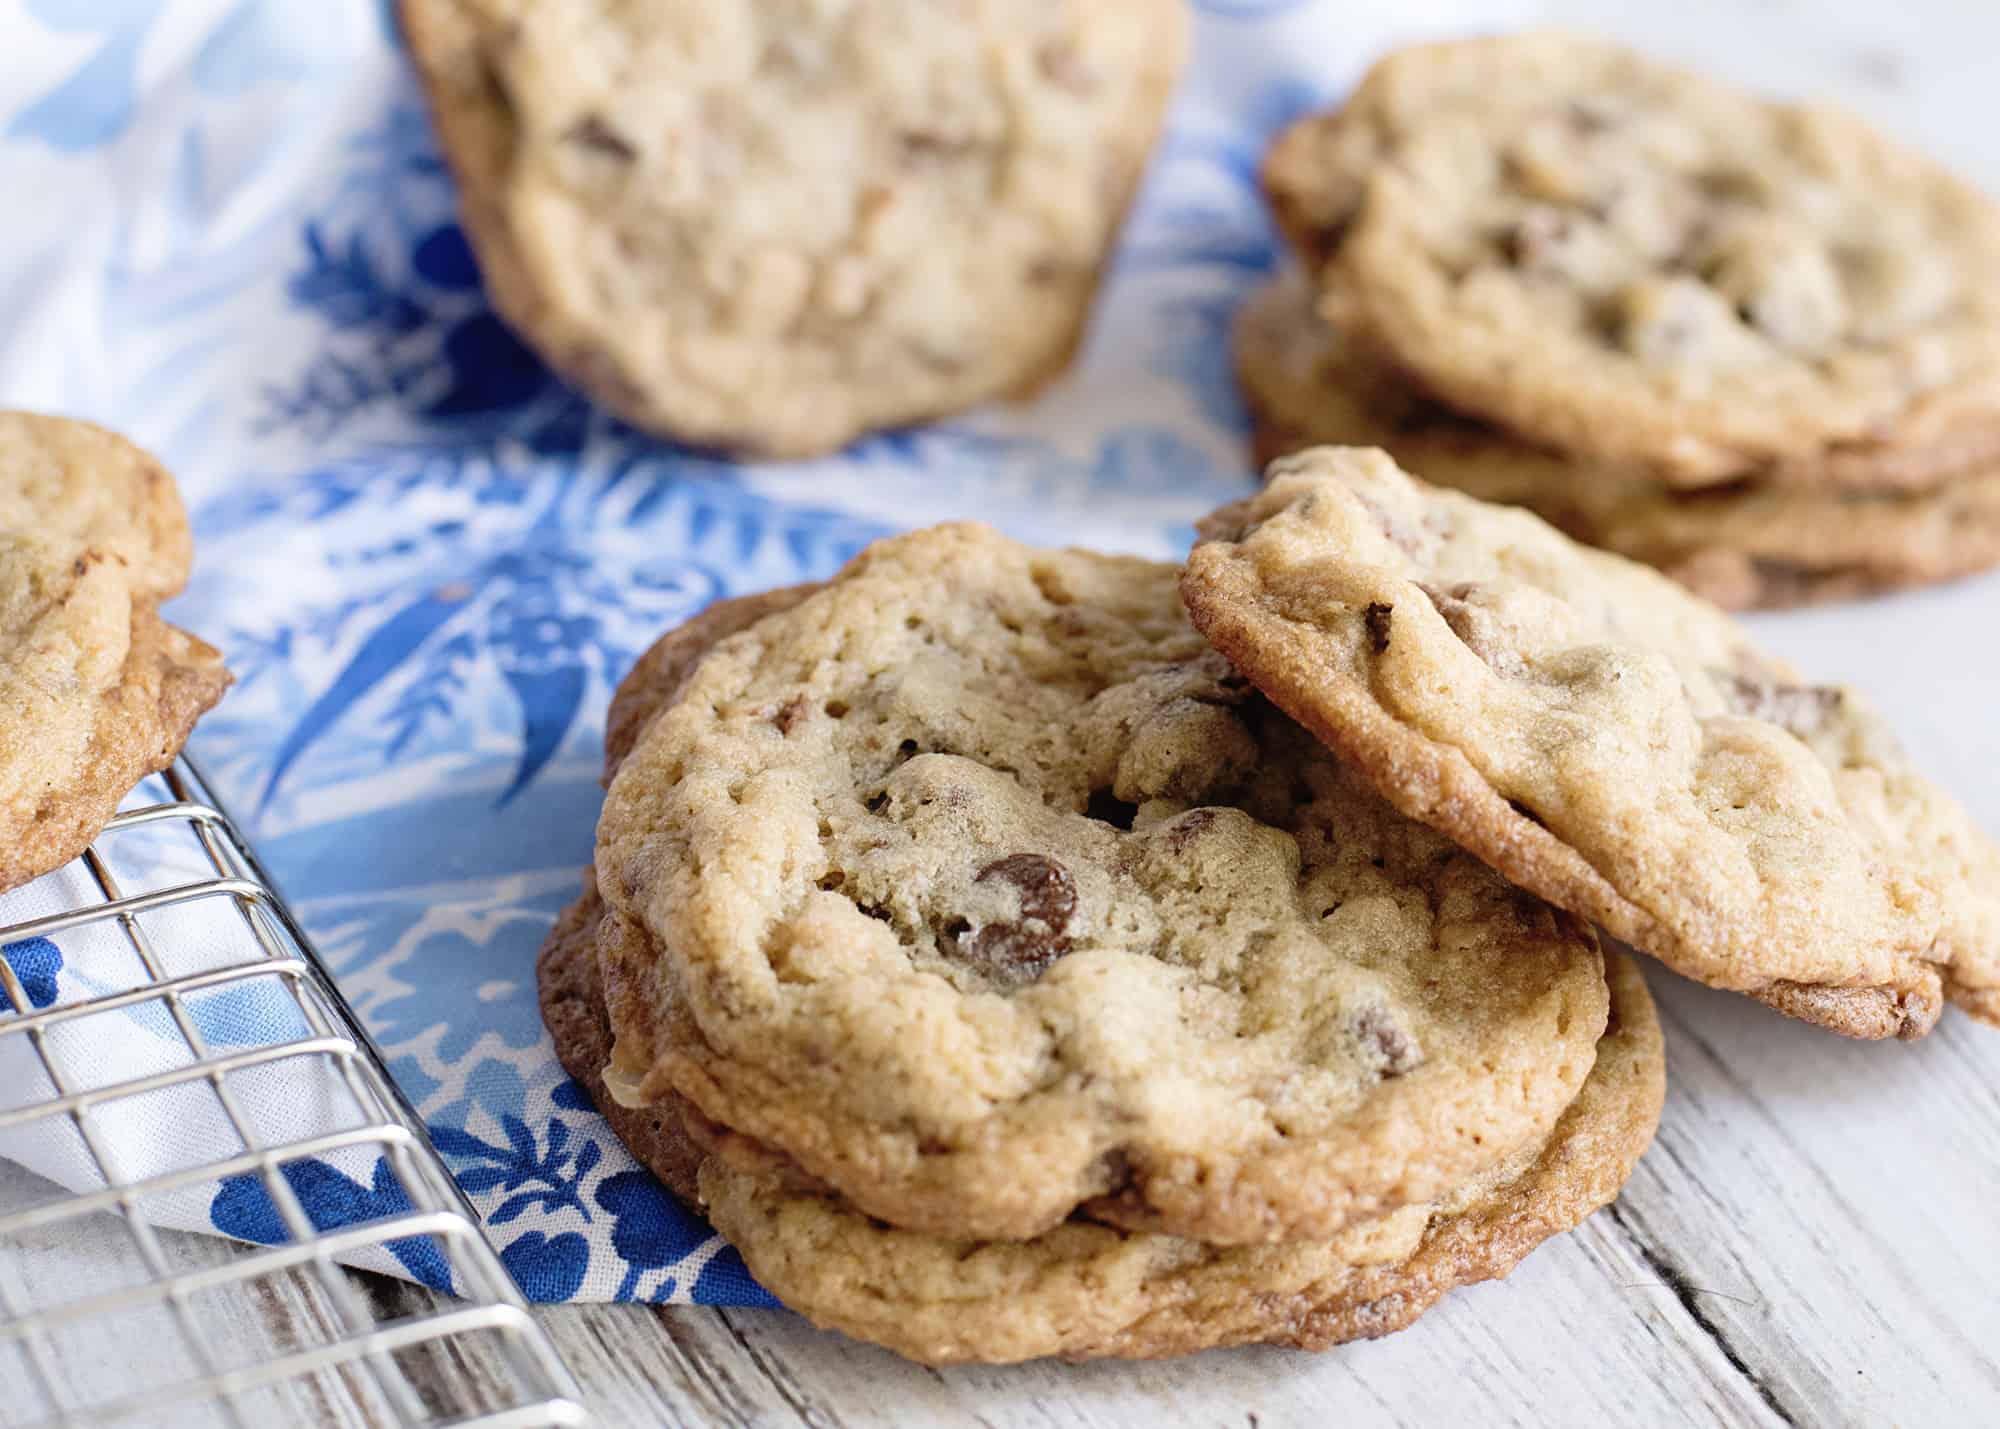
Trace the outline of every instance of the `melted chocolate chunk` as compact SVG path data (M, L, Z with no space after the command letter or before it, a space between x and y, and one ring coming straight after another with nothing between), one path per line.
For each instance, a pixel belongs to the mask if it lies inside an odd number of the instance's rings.
M772 718L773 725L784 735L789 735L793 729L808 713L809 703L802 694L794 697L779 709Z
M1169 850L1176 854L1182 853L1210 827L1215 823L1218 817L1217 811L1211 808L1196 808L1176 818L1166 829L1166 840Z
M1502 236L1501 247L1508 262L1516 267L1533 268L1554 267L1558 265L1562 248L1575 238L1576 221L1562 211L1537 209L1509 227Z
M1415 1040L1384 1007L1372 1006L1362 1010L1355 1022L1356 1031L1362 1042L1364 1056L1376 1065L1384 1077L1404 1075L1422 1064L1423 1056Z
M1078 903L1074 883L1066 868L1044 855L1018 852L989 863L974 876L977 884L999 882L1013 887L1019 899L1020 917L1015 921L990 923L958 939L960 951L1002 977L1023 982L1034 980L1072 947L1067 927Z
M975 144L970 138L934 132L911 130L897 135L903 160L912 165L925 165L943 162L970 152Z
M1773 723L1800 737L1817 732L1839 707L1844 693L1836 687L1794 685L1772 680L1761 680L1734 674L1718 675L1717 685L1732 713Z
M1353 499L1364 508L1390 541L1406 554L1413 557L1421 555L1423 548L1422 536L1399 516L1367 495L1356 492L1351 494ZM1299 506L1299 515L1310 515L1311 498Z

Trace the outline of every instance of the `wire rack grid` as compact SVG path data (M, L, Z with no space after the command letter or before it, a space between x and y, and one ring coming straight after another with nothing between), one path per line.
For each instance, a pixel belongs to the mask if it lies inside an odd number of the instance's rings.
M203 1424L250 1426L309 1421L314 1403L360 1404L359 1423L407 1425L574 1426L591 1423L578 1390L350 1008L333 989L313 946L199 771L185 759L148 784L162 796L121 810L82 859L83 905L0 927L0 949L46 939L115 935L133 973L68 1000L36 996L8 956L0 953L0 1055L0 1134L10 1134L59 1133L80 1143L71 1184L20 1205L0 1204L0 1425ZM195 1164L133 1168L121 1135L134 1108L184 1106L190 1094L206 1101L214 1128ZM222 1186L264 1217L254 1243L160 1233L160 1204L211 1195ZM168 1065L128 1076L75 1055L115 1018L140 1021L176 1046ZM200 849L200 876L144 888L119 865L119 840L158 836L168 829ZM240 934L228 953L181 967L162 923L199 904ZM332 1212L306 1204L307 1171L332 1162L373 1165L371 1197ZM35 1250L61 1240L122 1240L109 1275L36 1274ZM374 1296L337 1261L415 1264L445 1296ZM217 1027L216 998L251 995L284 1004L276 1035L252 1041ZM475 1340L494 1369L449 1395L413 1368ZM314 1097L340 1106L332 1122L286 1116L303 1072ZM131 1358L107 1364L103 1346L133 1345ZM276 1314L282 1305L309 1306L311 1314ZM122 1024L107 1035L138 1036Z

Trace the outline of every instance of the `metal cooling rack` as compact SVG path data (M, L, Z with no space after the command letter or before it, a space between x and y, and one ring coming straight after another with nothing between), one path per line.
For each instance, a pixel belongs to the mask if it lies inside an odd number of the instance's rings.
M0 945L113 928L137 963L119 987L37 1009L7 956L0 959L0 1055L29 1046L46 1084L0 1088L0 1130L74 1130L95 1189L53 1191L22 1210L0 1206L0 1425L207 1424L253 1427L306 1422L337 1396L370 1425L574 1426L591 1423L574 1380L544 1335L362 1027L332 987L307 937L198 771L185 760L153 782L167 798L118 813L82 861L97 897L84 906L0 928ZM210 1100L238 1143L233 1154L159 1174L126 1175L117 1146L118 1107L133 1098L194 1095ZM196 1195L233 1177L239 1190L260 1186L274 1215L267 1245L161 1232L145 1214L162 1197ZM96 1020L143 1015L186 1046L171 1068L101 1086L64 1051ZM352 1112L338 1130L294 1139L246 1110L246 1079L312 1064ZM377 1218L316 1226L286 1172L309 1158L376 1157ZM205 856L204 877L160 888L121 890L116 844L167 828L190 834ZM182 972L166 939L174 910L220 900L241 915L244 950ZM447 1267L454 1296L373 1293L335 1261L425 1246L423 1265ZM279 990L290 1006L267 1045L214 1044L209 998ZM128 1270L107 1276L30 1275L34 1246L66 1237L104 1245ZM478 1340L493 1371L459 1379L456 1403L442 1403L438 1377L409 1373ZM101 1347L80 1362L78 1346L131 1345L133 1353L106 1365ZM283 1327L272 1334L273 1307L291 1306Z

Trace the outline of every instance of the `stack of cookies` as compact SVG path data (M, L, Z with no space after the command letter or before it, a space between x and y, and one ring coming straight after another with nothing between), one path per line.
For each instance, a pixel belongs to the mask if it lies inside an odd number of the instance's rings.
M1600 947L1596 922L1690 974L1856 1036L1922 1035L1947 999L2000 1021L2000 855L1951 800L1912 771L1857 695L1808 683L1753 647L1724 615L1647 569L1576 545L1531 515L1415 482L1379 451L1324 448L1279 463L1261 495L1211 516L1186 569L1086 551L1032 551L979 526L944 526L878 542L828 583L723 603L661 640L620 688L608 729L609 788L591 883L541 954L542 1007L562 1057L642 1161L713 1221L777 1297L815 1320L927 1361L1162 1355L1249 1341L1316 1347L1400 1329L1456 1285L1492 1277L1614 1196L1651 1137L1664 1095L1661 1036L1644 981L1627 955Z
M0 892L30 881L80 855L140 779L171 764L198 718L219 699L230 680L217 651L159 617L159 603L181 590L190 569L191 539L176 485L158 463L111 432L84 423L18 412L0 412Z
M1964 182L1840 112L1764 101L1595 41L1546 32L1416 47L1382 60L1341 108L1301 120L1278 138L1264 164L1265 189L1294 255L1294 269L1253 298L1239 317L1235 352L1263 459L1318 442L1382 445L1429 479L1537 511L1575 536L1653 564L1725 607L1781 606L1958 577L2000 562L2000 208Z

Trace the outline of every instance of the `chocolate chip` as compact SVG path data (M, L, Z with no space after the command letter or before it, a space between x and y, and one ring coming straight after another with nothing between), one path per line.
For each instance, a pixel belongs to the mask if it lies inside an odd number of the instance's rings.
M1188 847L1216 822L1219 816L1216 810L1209 808L1196 808L1175 819L1166 827L1166 841L1168 849L1175 854L1184 853Z
M1364 621L1373 651L1378 654L1386 652L1389 647L1393 605L1372 601L1364 610Z
M1538 268L1552 265L1561 246L1574 235L1575 222L1568 214L1552 209L1535 209L1510 227L1502 237L1502 249L1509 263L1519 267Z
M1473 588L1466 582L1447 590L1427 583L1418 583L1421 589L1448 626L1462 642L1476 649L1475 638L1477 631L1473 610L1465 597Z
M1104 1195L1113 1195L1128 1188L1134 1180L1134 1166L1127 1151L1122 1148L1115 1148L1101 1155L1097 1164L1097 1179L1103 1188L1097 1194Z
M1020 894L1023 918L1040 920L1055 928L1065 924L1075 908L1076 900L1073 882L1066 869L1055 861L1039 854L1017 853L989 863L975 875L976 884L997 880L1013 885Z
M1496 618L1491 610L1474 602L1471 598L1479 594L1481 588L1477 582L1461 582L1446 590L1422 582L1418 585L1456 637L1497 674L1507 677L1520 677L1526 668L1520 654L1509 645L1496 628Z
M1015 853L989 863L975 875L974 884L1002 883L1016 890L1020 912L1017 920L989 923L956 940L961 953L1009 980L1032 981L1072 947L1067 928L1078 902L1071 874L1060 864L1040 854Z
M1385 1077L1404 1075L1422 1064L1423 1056L1413 1036L1397 1022L1392 1013L1380 1006L1371 1006L1362 1010L1355 1020L1355 1029L1362 1042L1364 1055Z
M809 709L809 701L802 695L797 695L780 708L772 718L773 725L784 735L788 736L796 725L805 717Z
M1388 539L1407 555L1416 556L1421 554L1421 540L1417 532L1395 514L1368 496L1355 492L1353 497L1384 532ZM1311 498L1299 508L1302 515L1307 513Z
M604 118L598 115L590 115L572 126L564 136L567 141L622 162L630 162L637 158L638 152L635 146L614 130Z
M926 131L904 131L897 136L902 155L906 162L919 165L936 163L969 152L973 146L971 139Z
M1570 127L1579 134L1588 135L1602 133L1618 126L1621 121L1621 112L1617 104L1597 96L1580 96L1567 103L1565 117Z
M1716 685L1731 713L1776 724L1797 736L1804 737L1819 730L1841 705L1844 695L1837 687L1796 685L1778 681L1752 678L1732 673L1720 673Z

